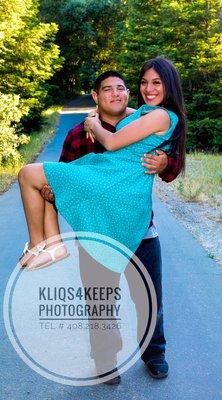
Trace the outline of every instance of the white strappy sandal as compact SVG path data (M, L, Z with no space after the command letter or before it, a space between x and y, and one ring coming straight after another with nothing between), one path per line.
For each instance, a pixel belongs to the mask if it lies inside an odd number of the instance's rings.
M39 269L44 268L63 259L67 258L70 254L68 253L64 244L65 243L61 243L55 247L46 249L46 242L40 245L38 245L31 249L28 248L29 244L27 241L24 248L23 253L20 259L20 267L26 269L26 271L31 271ZM63 246L65 250L65 252L64 253L57 257L55 255L56 251ZM44 256L41 261L41 255L43 254L48 254L50 258L46 261L44 261ZM22 258L26 255L30 255L25 262L21 262Z
M36 257L33 258L26 268L27 271L32 271L40 269L45 268L66 258L70 255L68 252L64 243L61 243L55 247L46 249L44 248L38 253ZM39 263L37 258L41 258L41 255L43 255L46 254L50 256L50 258L47 262L39 260ZM58 250L63 247L65 251L60 255L56 257L55 254Z
M29 242L26 242L23 250L22 255L19 259L19 264L21 268L25 268L27 265L31 260L32 259L37 256L42 252L46 245L45 241L42 245L38 245L31 249L28 248L29 244ZM22 258L26 255L30 255L24 263L21 262Z

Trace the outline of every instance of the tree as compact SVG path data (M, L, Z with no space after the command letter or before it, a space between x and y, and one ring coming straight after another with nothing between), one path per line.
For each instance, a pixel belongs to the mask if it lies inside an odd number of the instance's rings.
M121 0L63 0L59 1L51 0L43 0L41 3L41 13L43 21L50 22L56 22L59 26L59 31L57 35L57 42L61 49L61 54L65 59L63 69L56 75L56 80L65 93L71 96L76 93L79 93L82 89L87 91L91 86L97 72L101 71L105 68L114 66L112 52L116 24L122 17Z
M1 131L0 140L0 166L8 162L17 163L20 159L20 155L17 149L19 145L27 143L29 139L26 135L17 135L16 132L17 123L19 122L22 116L22 112L19 106L19 95L9 95L0 93L0 133Z
M48 87L46 83L61 66L61 59L59 59L59 48L54 42L57 29L56 24L46 24L39 21L38 16L38 0L15 0L12 2L8 0L0 0L0 35L1 39L0 46L0 91L3 93L18 94L20 97L20 104L26 114L29 112L29 116L40 111L44 107L47 102Z
M188 148L192 149L196 148L221 150L222 144L221 133L222 123L219 119L219 98L218 94L221 89L221 82L220 75L222 58L220 17L221 13L221 5L219 0L195 0L191 1L183 0L146 0L142 2L135 0L126 0L127 14L122 32L118 33L117 41L121 50L116 59L118 68L126 73L130 85L131 91L135 94L137 90L138 71L145 60L159 55L164 55L171 59L180 71L187 106L189 125Z

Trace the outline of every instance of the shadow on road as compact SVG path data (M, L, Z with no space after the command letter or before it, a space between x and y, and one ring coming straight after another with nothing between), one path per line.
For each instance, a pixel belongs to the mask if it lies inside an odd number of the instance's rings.
M82 112L89 112L91 109L96 107L96 105L93 99L91 94L87 94L83 95L80 95L75 98L65 105L62 111L62 113L74 113L78 111L79 113Z

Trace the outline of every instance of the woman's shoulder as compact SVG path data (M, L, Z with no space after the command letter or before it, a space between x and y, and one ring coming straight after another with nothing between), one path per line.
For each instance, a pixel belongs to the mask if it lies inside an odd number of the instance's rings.
M153 106L145 104L138 109L138 112L139 110L141 116L146 115L146 114L151 112L155 110L162 110L166 112L169 116L171 121L172 120L178 121L178 117L176 113L162 106Z

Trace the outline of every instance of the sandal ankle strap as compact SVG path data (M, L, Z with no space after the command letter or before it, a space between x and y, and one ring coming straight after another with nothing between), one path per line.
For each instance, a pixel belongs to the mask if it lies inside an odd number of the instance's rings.
M25 245L23 252L23 254L28 253L36 256L43 251L46 245L45 241L42 245L40 245L35 246L35 247L36 250L30 249L28 248L29 244L29 242L26 242Z
M64 246L64 243L62 243L60 244L55 247L50 249L48 248L42 250L42 252L47 253L49 253L53 261L55 261L56 260L55 253L59 248Z

